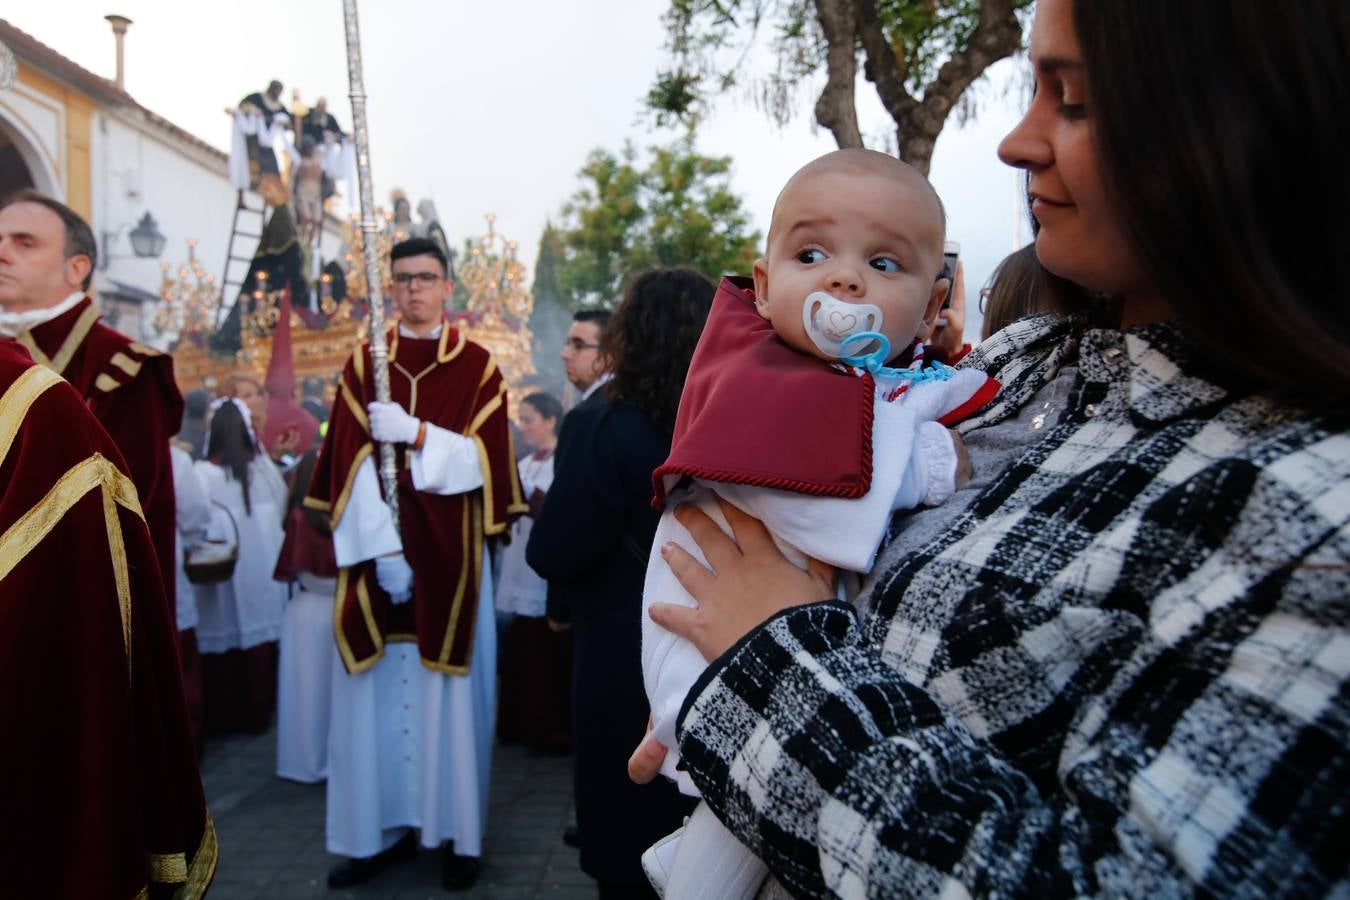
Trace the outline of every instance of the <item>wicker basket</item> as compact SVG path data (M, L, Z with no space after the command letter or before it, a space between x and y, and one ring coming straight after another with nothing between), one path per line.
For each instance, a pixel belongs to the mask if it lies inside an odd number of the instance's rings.
M234 532L234 541L232 546L220 541L203 541L191 549L184 552L184 572L189 582L195 585L215 584L231 579L237 563L239 554L239 533L236 521L228 508L212 500L214 505L220 506L229 518ZM227 547L229 551L222 554L221 550Z

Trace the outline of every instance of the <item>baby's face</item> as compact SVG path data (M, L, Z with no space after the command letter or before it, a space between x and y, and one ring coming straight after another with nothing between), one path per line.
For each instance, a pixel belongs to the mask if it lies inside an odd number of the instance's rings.
M784 341L801 352L830 359L808 336L802 311L808 295L821 291L844 303L873 305L883 313L882 331L890 342L892 359L905 351L916 337L927 338L947 290L947 280L934 281L942 265L942 215L930 189L916 178L907 180L864 171L841 169L813 173L790 184L778 201L765 259L756 261L754 273L757 307ZM860 344L847 352L860 354L871 347ZM848 312L837 309L829 315L847 319Z

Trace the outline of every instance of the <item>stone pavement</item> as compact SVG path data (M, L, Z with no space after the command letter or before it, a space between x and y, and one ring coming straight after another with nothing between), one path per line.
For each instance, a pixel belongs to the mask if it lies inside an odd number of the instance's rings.
M561 843L561 832L572 816L570 758L534 757L518 746L495 748L482 874L474 889L452 895L439 887L439 852L422 851L415 861L393 866L359 888L330 891L325 884L326 871L339 859L324 852L324 785L302 785L275 777L275 731L263 735L210 740L201 769L209 805L219 836L220 860L209 900L299 900L313 897L328 900L445 900L452 897L512 900L529 898L588 899L596 897L595 883L579 870L577 852Z

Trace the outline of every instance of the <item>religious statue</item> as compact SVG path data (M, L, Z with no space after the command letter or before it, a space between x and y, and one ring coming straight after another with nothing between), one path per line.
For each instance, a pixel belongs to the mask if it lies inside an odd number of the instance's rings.
M411 236L429 239L436 243L445 255L450 264L450 270L453 275L453 267L454 251L450 248L445 234L439 222L434 203L431 199L427 198L419 202L417 211L420 221L411 227Z
M396 189L391 192L390 199L392 210L392 217L388 224L387 230L395 243L408 238L412 235L414 225L411 210L411 205L404 191Z
M327 98L319 97L315 104L301 119L301 126L302 138L309 137L314 139L316 145L323 146L330 135L339 140L345 136L334 116L327 111Z
M279 80L272 80L265 91L252 93L243 98L233 112L233 133L229 166L232 185L241 193L245 190L262 191L266 183L274 183L285 194L285 186L281 184L280 171L275 150L275 141L282 140L282 149L287 149L289 138L286 133L292 122L291 116L281 101L283 86Z

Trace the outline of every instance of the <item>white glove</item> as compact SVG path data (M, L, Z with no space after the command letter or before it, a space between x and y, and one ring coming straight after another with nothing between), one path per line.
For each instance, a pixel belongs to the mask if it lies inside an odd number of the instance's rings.
M379 586L389 594L392 604L401 604L410 600L413 578L413 573L403 554L376 557L376 579Z
M371 436L377 441L383 443L399 443L410 444L416 440L421 421L409 414L397 403L372 402L368 406L368 412Z

